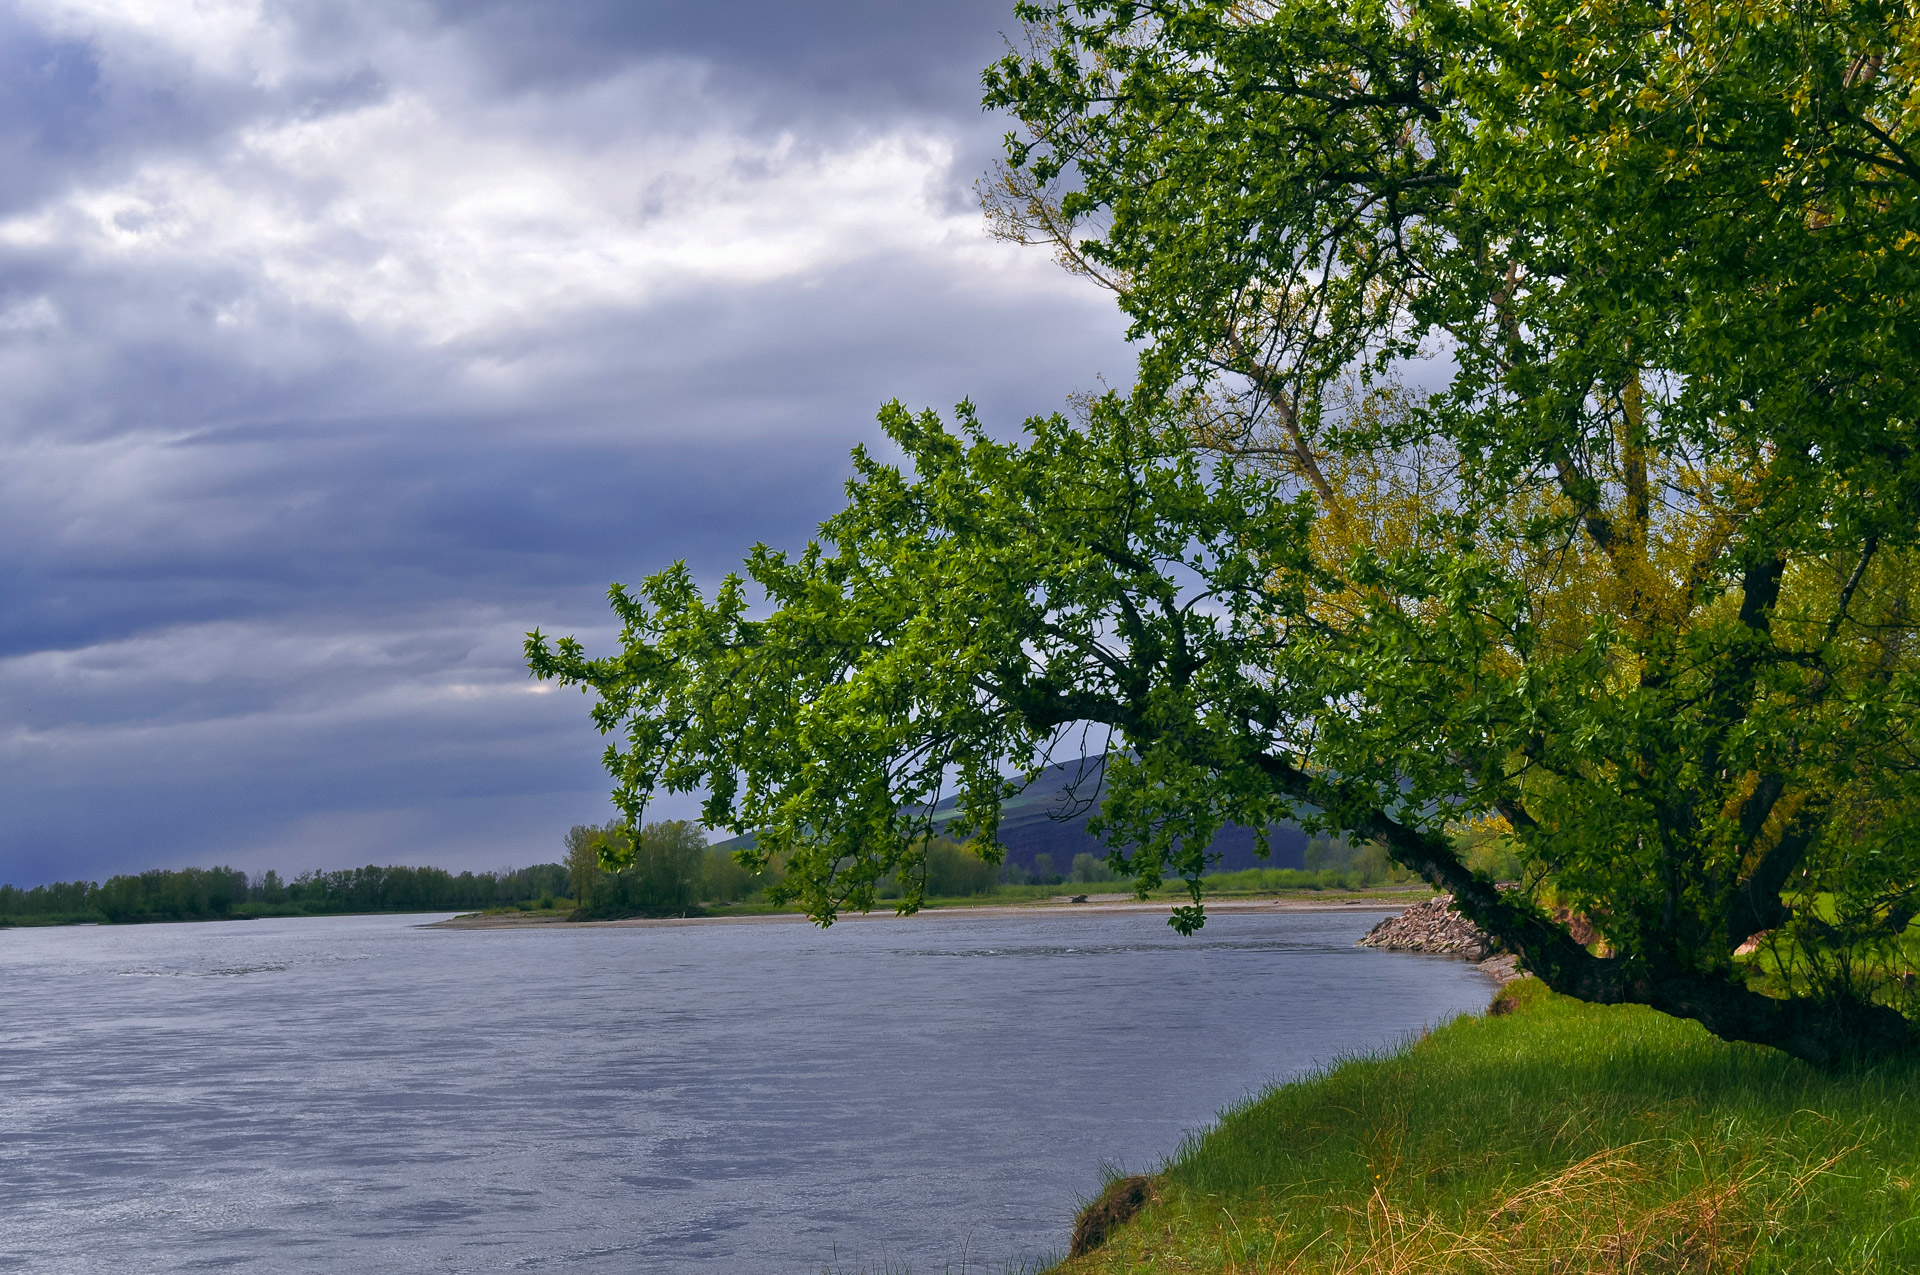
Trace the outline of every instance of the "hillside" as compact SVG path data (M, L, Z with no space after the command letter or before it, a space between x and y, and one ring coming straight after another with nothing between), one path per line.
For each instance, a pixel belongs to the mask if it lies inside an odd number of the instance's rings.
M1065 872L1078 854L1106 855L1107 849L1086 827L1099 804L1101 771L1099 759L1085 759L1049 766L1026 789L1002 803L1002 820L997 840L1005 849L1007 862L1025 871L1034 872L1036 856L1049 855L1055 872ZM1239 825L1225 827L1212 839L1211 852L1219 857L1213 871L1236 871L1255 867L1304 868L1308 837L1291 823L1274 825L1269 832L1271 855L1266 861L1257 857L1253 830ZM957 800L950 797L935 808L951 819ZM750 844L750 835L721 843L724 849Z

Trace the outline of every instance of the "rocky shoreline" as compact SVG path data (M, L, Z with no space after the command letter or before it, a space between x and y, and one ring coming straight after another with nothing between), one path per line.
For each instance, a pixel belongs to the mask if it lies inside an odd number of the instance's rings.
M1497 983L1503 984L1520 976L1515 956L1499 953L1492 939L1453 908L1451 895L1442 894L1380 922L1358 941L1359 945L1391 950L1463 957L1473 962Z

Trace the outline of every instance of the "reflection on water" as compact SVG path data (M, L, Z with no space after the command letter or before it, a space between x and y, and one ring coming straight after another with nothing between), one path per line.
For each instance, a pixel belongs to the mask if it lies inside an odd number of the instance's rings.
M1180 940L1158 914L942 915L845 923L825 932L787 921L624 929L424 931L417 916L0 932L0 1269L64 1272L254 1267L276 1271L756 1271L1000 1269L1059 1251L1078 1201L1098 1188L1101 1164L1147 1169L1229 1101L1339 1055L1378 1047L1488 999L1488 985L1466 965L1352 947L1379 912L1218 915L1196 939Z

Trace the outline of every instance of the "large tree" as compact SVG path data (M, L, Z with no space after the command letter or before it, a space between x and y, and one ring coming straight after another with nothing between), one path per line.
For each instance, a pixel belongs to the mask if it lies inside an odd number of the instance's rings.
M1200 925L1205 844L1225 820L1260 827L1281 816L1374 839L1438 887L1556 989L1596 1001L1642 1003L1814 1059L1913 1045L1910 957L1920 896L1913 579L1920 528L1920 181L1914 8L1865 4L1323 2L1022 5L1031 44L988 71L988 100L1020 121L988 200L1001 234L1051 245L1067 265L1113 290L1146 347L1139 390L1029 425L1020 444L890 407L882 420L906 464L859 455L847 506L798 559L758 548L746 566L769 609L733 577L708 601L678 567L616 594L624 649L605 660L532 634L533 670L595 688L620 798L635 817L657 788L707 791L707 822L755 832L817 918L873 903L877 880L911 862L949 785L987 846L1007 770L1031 771L1068 733L1095 730L1108 751L1101 814L1117 866L1146 887L1175 872L1193 891L1174 924ZM1528 874L1508 891L1468 868L1453 831L1466 819L1499 820ZM1581 946L1543 903L1549 896L1594 918L1605 943Z

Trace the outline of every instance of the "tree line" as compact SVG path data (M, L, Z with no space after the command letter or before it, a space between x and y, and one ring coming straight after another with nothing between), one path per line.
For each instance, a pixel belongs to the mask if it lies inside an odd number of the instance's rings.
M774 859L758 870L744 866L729 849L708 844L702 827L686 820L649 823L636 834L620 820L575 826L565 835L566 861L490 873L395 865L306 872L286 880L275 869L251 875L233 867L157 869L94 881L59 882L28 889L0 884L0 924L127 923L386 912L471 911L508 907L569 908L577 919L698 914L704 905L776 902L785 869ZM1095 885L1124 879L1091 853L1078 853L1062 872L1045 852L1036 856L1032 870L987 862L952 838L930 838L917 867L879 882L877 898L900 901L916 883L923 898L966 898L992 895L1003 885ZM1311 872L1280 884L1369 885L1393 875L1383 851L1321 838L1308 847Z
M252 875L231 867L164 869L113 876L103 883L88 881L61 882L28 889L0 885L0 923L121 923L399 911L475 910L565 897L569 884L567 868L551 863L496 872L450 872L442 868L395 865L306 872L286 881L274 870Z
M783 875L777 862L757 872L742 866L728 850L708 845L703 829L687 820L646 824L638 834L616 819L603 825L576 825L565 835L566 861L497 872L450 872L442 868L394 865L307 872L286 880L275 869L251 875L233 867L157 869L95 881L58 882L29 889L0 885L0 924L127 923L384 912L457 911L523 906L550 908L569 904L579 919L697 914L703 905L761 902ZM1005 879L1028 885L945 839L928 847L924 885L931 897L966 897L990 894ZM1070 876L1075 882L1112 879L1089 855L1080 855ZM899 898L903 885L891 881L886 897Z
M616 819L603 825L576 825L567 834L567 863L572 894L582 919L645 915L690 915L703 903L779 902L786 873L777 856L757 869L744 866L731 850L707 844L702 828L688 821L664 821L644 825L636 838L630 826ZM875 897L889 902L903 899L916 884L924 898L967 898L991 895L1002 885L1096 884L1120 879L1100 859L1089 853L1077 854L1065 872L1057 871L1049 854L1038 854L1031 872L1011 863L989 863L951 838L929 838L917 865L878 882Z

